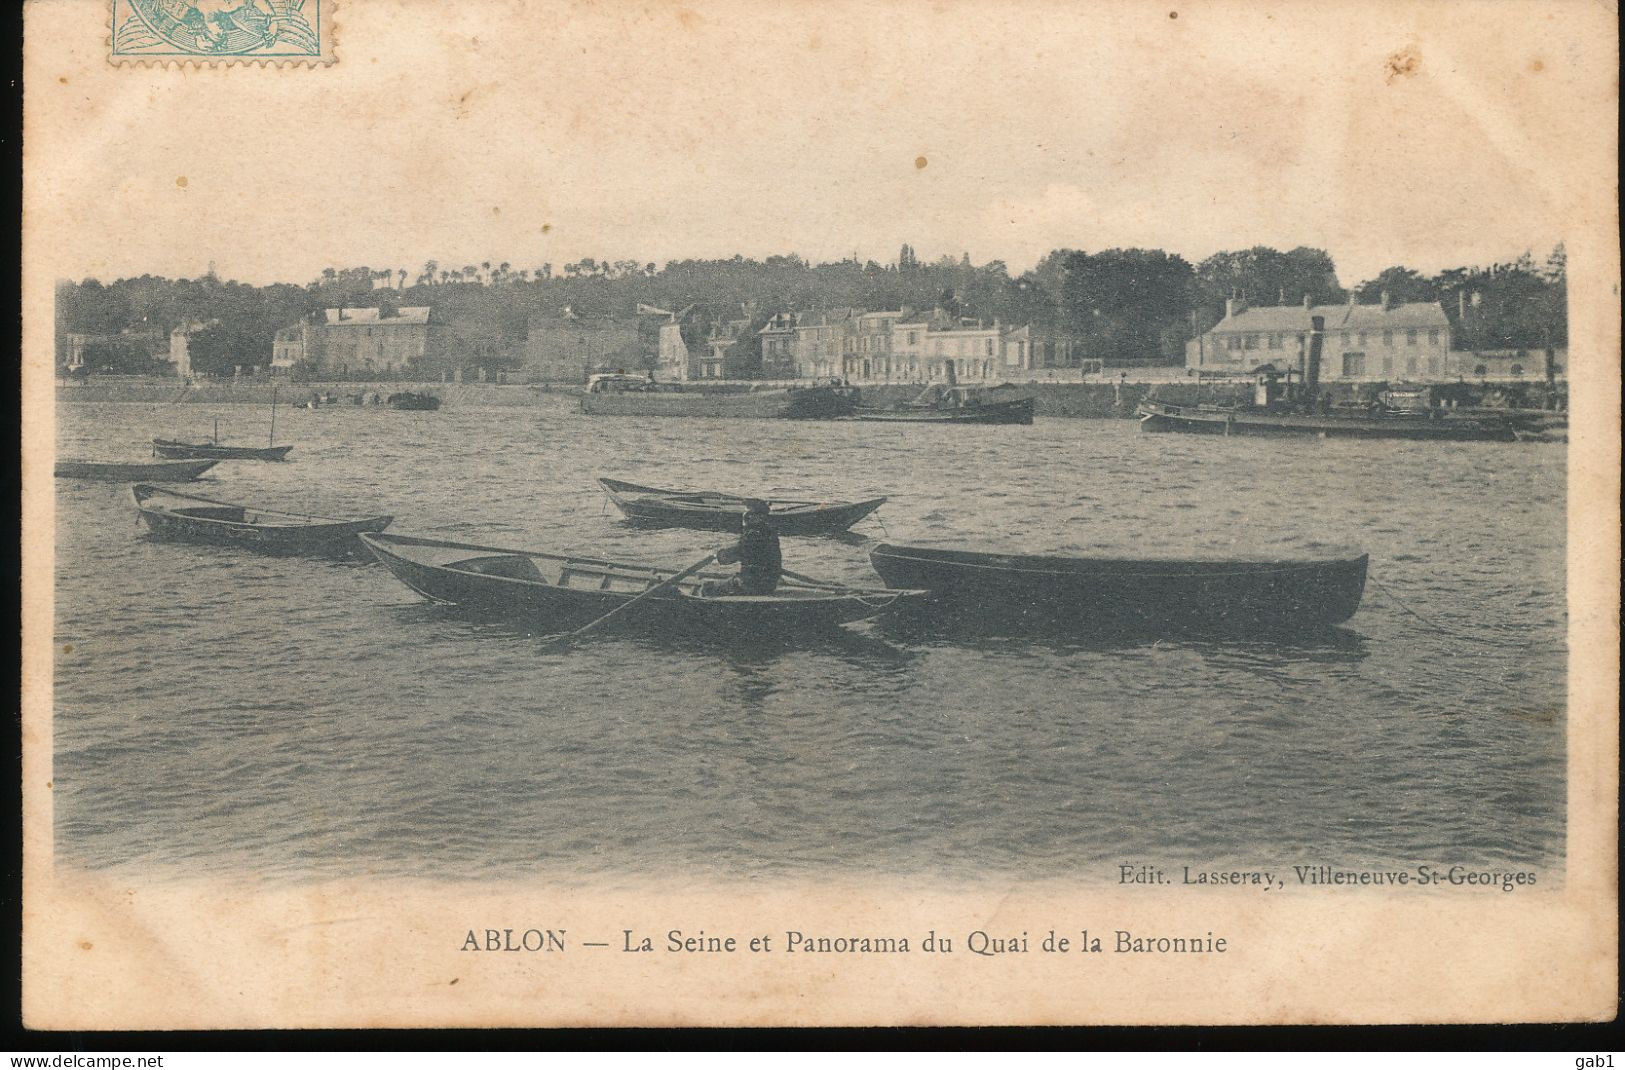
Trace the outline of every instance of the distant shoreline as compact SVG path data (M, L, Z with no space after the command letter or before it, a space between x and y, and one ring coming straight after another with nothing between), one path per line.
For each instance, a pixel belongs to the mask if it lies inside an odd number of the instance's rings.
M426 392L439 396L448 408L554 407L569 404L585 390L574 384L522 384L418 382L359 382L273 383L264 380L204 381L187 386L163 378L114 379L101 376L85 382L57 381L58 402L168 404L237 404L270 406L274 391L279 404L294 408L319 393L339 399L332 407L347 408L356 393L388 395L400 391ZM1037 402L1037 416L1123 420L1135 417L1137 406L1155 390L1158 399L1175 404L1238 402L1250 398L1251 384L1236 382L1198 385L1193 381L1011 382L1013 396L1033 396ZM883 407L918 396L925 383L859 384L865 403ZM1374 385L1334 382L1323 385L1336 401L1352 400L1358 388Z

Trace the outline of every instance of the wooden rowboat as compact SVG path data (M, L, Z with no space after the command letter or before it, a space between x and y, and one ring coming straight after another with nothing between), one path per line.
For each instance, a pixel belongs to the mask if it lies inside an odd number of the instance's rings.
M871 550L871 562L888 586L931 591L931 603L951 615L961 613L1005 629L1054 631L1130 627L1174 631L1211 629L1260 632L1330 626L1349 619L1360 605L1369 556L1286 559L1075 558L992 553L879 544Z
M684 491L655 488L601 477L599 482L629 521L650 526L671 526L733 532L741 531L747 498L716 491ZM770 519L778 534L803 536L833 534L844 531L882 505L887 500L883 497L857 502L837 501L819 502L767 498Z
M133 502L154 535L177 540L241 546L268 553L323 555L343 555L360 551L357 536L364 532L381 532L393 519L388 516L353 518L323 517L228 503L201 496L170 491L144 483L130 488Z
M153 447L159 457L171 459L195 459L210 458L219 460L232 459L275 461L283 461L293 445L262 447L229 446L216 443L195 443L153 438Z
M138 462L102 462L67 460L58 460L55 464L55 477L120 482L184 482L196 479L205 471L220 462L216 459L164 460Z
M553 631L565 631L601 617L675 575L678 569L605 561L389 534L364 534L360 539L403 584L430 600L529 621ZM785 579L772 595L705 596L702 583L729 579L732 573L702 572L652 595L637 608L623 615L625 623L660 634L689 637L719 633L790 636L878 616L924 598L924 592L822 585Z

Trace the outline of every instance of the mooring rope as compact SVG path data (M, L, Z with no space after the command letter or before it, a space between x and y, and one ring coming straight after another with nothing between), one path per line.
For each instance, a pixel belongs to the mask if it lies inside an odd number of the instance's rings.
M1386 596L1401 610L1432 630L1460 639L1504 648L1526 650L1530 643L1510 642L1477 635L1471 635L1457 630L1440 623L1411 608L1403 598L1374 577L1368 574L1367 581Z

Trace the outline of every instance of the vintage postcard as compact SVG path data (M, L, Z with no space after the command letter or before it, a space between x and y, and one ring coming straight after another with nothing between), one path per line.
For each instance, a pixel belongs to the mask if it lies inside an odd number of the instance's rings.
M37 0L26 7L24 251L24 1020L44 1030L411 1026L1368 1023L1598 1021L1616 1013L1620 337L1616 11L1591 0L1386 2L550 0Z

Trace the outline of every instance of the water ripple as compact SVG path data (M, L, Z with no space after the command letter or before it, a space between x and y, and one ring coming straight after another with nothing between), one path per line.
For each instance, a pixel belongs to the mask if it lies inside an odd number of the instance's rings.
M777 495L891 499L861 533L935 545L1007 544L1032 552L1110 554L1318 551L1359 542L1372 556L1373 587L1347 629L1264 643L1093 637L1029 640L880 622L815 642L771 635L729 650L697 638L603 637L560 652L533 630L424 604L378 568L167 544L140 536L123 487L59 482L55 799L58 853L89 867L243 868L293 878L337 874L580 875L679 871L744 878L831 869L926 875L945 872L1099 877L1127 857L1193 864L1297 858L1362 866L1447 859L1532 864L1561 857L1564 828L1564 454L1561 447L1186 439L1138 434L1131 422L1039 420L1032 428L922 429L880 435L861 425L583 419L560 402L537 411L448 409L434 416L362 410L279 415L278 434L297 445L289 465L221 464L199 492L317 513L392 512L401 531L645 561L687 561L719 544L715 534L630 529L604 506L595 475ZM206 434L213 417L252 438L266 414L251 407L62 405L63 440L83 453L140 455L152 434ZM787 542L788 566L843 581L874 582L862 548L830 539Z

